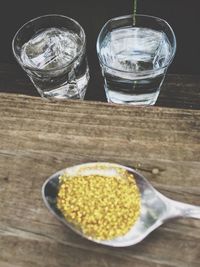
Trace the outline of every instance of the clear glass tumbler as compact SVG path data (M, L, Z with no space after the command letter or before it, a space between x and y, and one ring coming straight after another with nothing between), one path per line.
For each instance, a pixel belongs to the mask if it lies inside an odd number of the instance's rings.
M125 103L135 105L151 105L155 104L160 91L161 86L168 68L174 57L176 49L176 40L174 32L168 23L162 19L145 15L137 15L134 21L132 15L128 15L126 16L114 18L108 21L103 27L98 37L97 44L97 51L105 83L104 86L108 102L121 103L121 104Z
M41 96L46 98L61 99L83 99L85 94L89 79L89 72L86 54L86 39L84 31L80 24L71 18L60 15L46 15L34 19L28 22L21 27L13 38L12 46L14 55L18 62L28 75Z

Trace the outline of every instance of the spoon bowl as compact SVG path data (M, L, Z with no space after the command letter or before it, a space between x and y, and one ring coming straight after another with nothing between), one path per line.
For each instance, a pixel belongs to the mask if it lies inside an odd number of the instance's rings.
M166 197L159 192L148 182L146 178L133 169L122 165L107 163L97 162L95 163L87 163L67 168L57 172L48 178L43 185L42 190L42 195L44 202L51 213L56 216L59 220L81 236L97 243L114 247L124 247L133 245L140 242L154 230L164 223L166 221L172 218L179 217L190 217L200 219L200 207L178 202L170 199ZM141 197L141 211L138 219L127 234L116 238L112 240L97 240L85 235L71 223L66 220L61 212L57 207L56 202L59 186L59 178L62 174L67 173L72 176L77 174L84 175L99 174L109 176L117 175L120 168L134 175L136 183L139 189Z

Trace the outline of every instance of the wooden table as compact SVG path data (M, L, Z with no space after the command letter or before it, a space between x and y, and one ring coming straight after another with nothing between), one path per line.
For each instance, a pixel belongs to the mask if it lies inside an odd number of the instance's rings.
M176 219L165 224L155 231L143 241L135 246L124 248L111 248L95 244L80 237L56 220L49 212L43 203L41 195L41 187L47 177L58 170L78 163L97 161L106 161L119 163L136 168L161 192L171 198L193 204L200 205L200 105L199 93L200 78L196 75L196 80L186 76L169 76L170 83L166 83L158 102L161 107L150 107L142 108L89 101L69 101L57 103L51 103L38 97L16 94L19 87L28 83L6 78L6 70L0 72L1 81L0 110L0 267L138 267L200 267L200 220L190 219ZM3 87L13 83L13 89L3 91ZM166 87L173 98L167 98L168 93ZM16 75L10 71L10 77ZM191 87L192 83L196 83L196 87ZM185 84L181 83L185 78Z

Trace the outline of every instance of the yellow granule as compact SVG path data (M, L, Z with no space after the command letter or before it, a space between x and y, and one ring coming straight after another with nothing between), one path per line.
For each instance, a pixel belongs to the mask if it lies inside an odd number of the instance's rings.
M140 194L133 175L128 173L123 177L105 176L101 175L75 176L70 176L66 174L60 176L60 183L57 201L57 207L63 214L67 221L72 223L86 235L94 239L103 240L110 240L123 235L129 231L138 218L140 213Z

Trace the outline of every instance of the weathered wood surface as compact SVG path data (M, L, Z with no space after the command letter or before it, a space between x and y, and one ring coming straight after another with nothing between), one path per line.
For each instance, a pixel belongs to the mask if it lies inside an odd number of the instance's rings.
M147 177L154 186L168 197L200 206L200 110L178 109L153 107L145 108L137 108L82 101L71 101L56 103L50 103L39 98L12 94L0 94L0 101L0 263L0 267L129 267L200 267L200 220L190 219L179 219L171 221L162 226L139 244L131 247L114 249L98 245L83 239L61 224L54 218L44 206L41 195L41 187L46 178L57 170L79 163L97 161L106 161L119 163L136 168Z
M183 108L192 109L200 109L200 75L188 75L168 74L165 79L156 105L163 107ZM17 63L14 65L10 64L0 63L0 92L11 93L19 93L28 95L33 96L39 96L39 95L25 73L18 65ZM86 100L101 101L106 101L106 99L103 87L103 81L100 70L96 74L92 74L88 87L86 95Z

